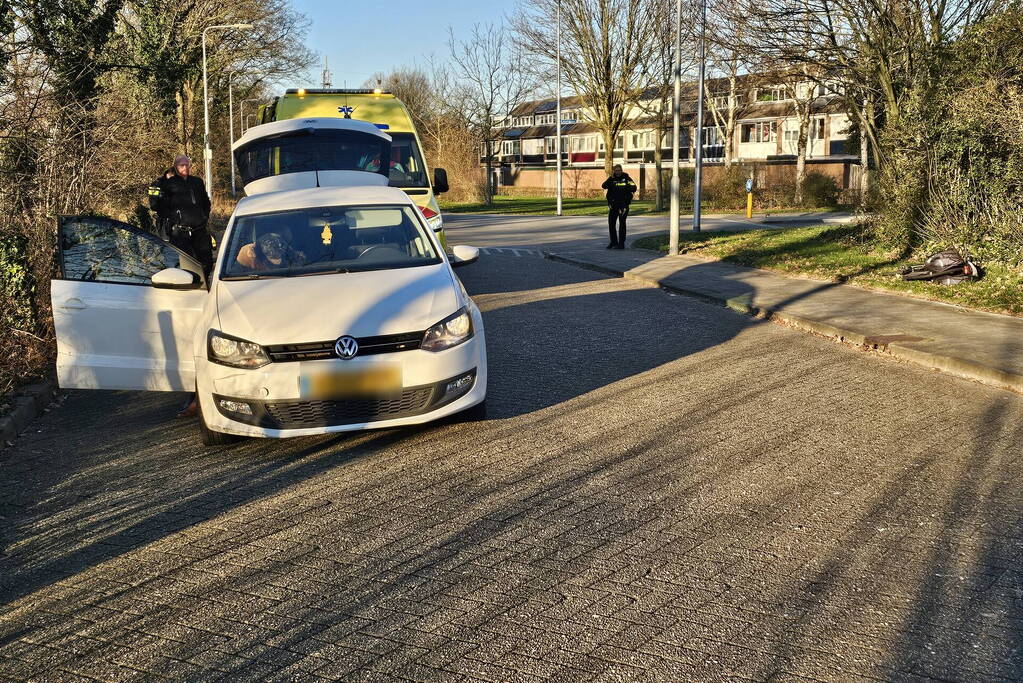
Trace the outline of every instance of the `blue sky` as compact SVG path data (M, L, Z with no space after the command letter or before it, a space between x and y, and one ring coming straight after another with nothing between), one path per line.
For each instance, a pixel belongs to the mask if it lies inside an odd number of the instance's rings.
M467 33L474 23L497 22L514 9L514 3L489 0L368 0L362 3L351 0L293 0L293 6L312 21L307 37L307 46L319 54L320 66L312 69L307 78L281 83L285 87L319 87L323 56L327 56L333 76L333 87L358 87L374 73L405 65L425 64L431 54L442 60L448 54L447 33L449 24L457 35Z

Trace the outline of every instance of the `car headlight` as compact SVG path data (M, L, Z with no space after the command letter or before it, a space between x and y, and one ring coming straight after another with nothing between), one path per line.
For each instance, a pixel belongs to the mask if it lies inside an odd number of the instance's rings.
M458 345L466 341L474 335L472 320L467 308L463 308L426 330L420 348L429 351L441 351Z
M232 367L251 369L262 367L271 362L265 351L260 345L227 335L212 329L208 332L208 341L207 345L208 359L212 362Z

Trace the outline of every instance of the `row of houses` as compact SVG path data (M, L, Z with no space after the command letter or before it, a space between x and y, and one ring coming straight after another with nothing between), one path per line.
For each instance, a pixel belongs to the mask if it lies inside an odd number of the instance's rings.
M795 112L796 98L809 104L811 113L807 159L811 169L834 176L843 190L856 182L859 160L849 147L849 119L843 110L840 88L807 81L790 85L773 85L763 74L739 76L734 89L727 78L708 80L702 137L703 157L712 178L715 166L723 166L727 156L739 163L756 162L757 167L771 166L770 177L781 178L794 169L800 122ZM551 190L556 184L557 144L556 100L546 99L519 103L500 120L493 146L494 185ZM628 111L628 123L610 151L614 163L620 163L643 187L652 186L653 165L658 144L667 166L672 156L671 99L664 102L650 90ZM592 190L600 187L607 153L603 137L580 97L562 98L561 153L563 166L571 173L577 189ZM696 128L696 83L685 84L681 118L680 154L683 165L694 165ZM726 150L725 127L730 107L735 121L732 143ZM667 129L658 134L661 106L667 105Z

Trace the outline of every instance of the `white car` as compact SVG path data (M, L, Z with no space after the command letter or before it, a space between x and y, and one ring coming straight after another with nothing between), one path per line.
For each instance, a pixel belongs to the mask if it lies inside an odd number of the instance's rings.
M449 258L411 199L403 191L378 184L305 188L263 193L240 200L228 226L208 286L197 263L171 245L129 225L104 219L65 216L60 222L61 275L50 284L58 346L57 373L62 388L197 391L204 443L224 444L236 436L279 438L425 423L469 409L482 414L486 395L487 365L482 317L451 268L477 261L478 249L458 245Z

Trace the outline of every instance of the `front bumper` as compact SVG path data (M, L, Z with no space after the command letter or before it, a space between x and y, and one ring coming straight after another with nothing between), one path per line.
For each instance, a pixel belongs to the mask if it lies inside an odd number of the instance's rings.
M477 368L439 382L415 387L406 387L394 394L375 397L360 397L340 399L323 399L261 400L213 394L213 402L222 417L242 423L275 430L286 430L329 427L359 424L419 416L445 406L471 391L476 379ZM246 406L246 412L230 410L224 406Z
M485 343L480 325L475 336L459 346L437 353L418 350L356 358L351 361L329 360L311 361L318 370L335 365L340 368L399 363L402 369L403 385L400 395L379 398L338 401L314 400L302 397L299 390L304 363L272 363L257 370L238 370L197 359L197 388L204 418L210 430L245 436L280 438L422 424L459 412L485 400L487 377ZM224 411L219 408L221 398L248 404L253 412L251 416ZM450 394L445 391L448 383L469 373L475 374L469 389Z

